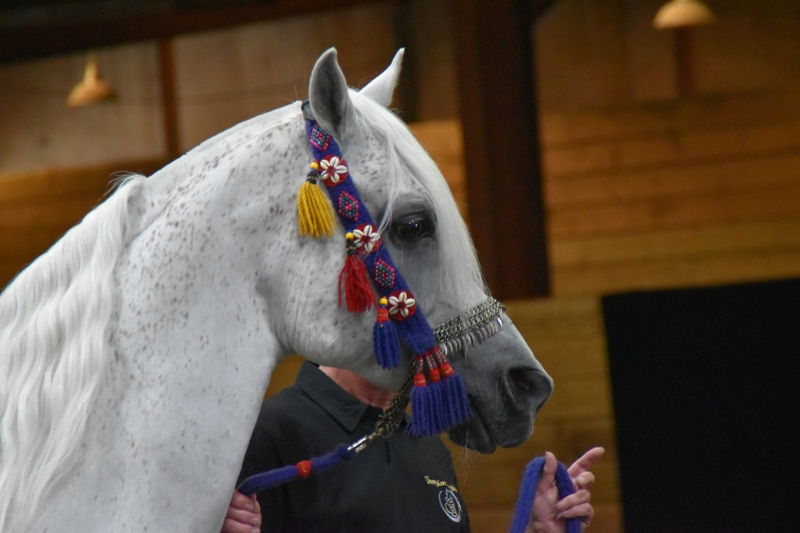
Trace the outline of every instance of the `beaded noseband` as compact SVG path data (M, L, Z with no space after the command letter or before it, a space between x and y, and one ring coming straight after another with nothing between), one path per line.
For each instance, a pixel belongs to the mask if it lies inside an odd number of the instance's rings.
M434 328L433 332L439 347L446 356L450 354L478 344L500 332L503 328L502 315L506 310L505 306L489 295L487 300L470 309L463 314L452 318Z

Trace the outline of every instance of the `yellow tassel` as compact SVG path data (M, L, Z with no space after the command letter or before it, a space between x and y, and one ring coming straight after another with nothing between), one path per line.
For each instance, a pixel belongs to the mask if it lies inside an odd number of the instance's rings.
M309 174L307 181L302 184L298 193L298 204L299 234L304 235L310 235L315 238L325 233L329 238L333 235L336 225L335 215L331 205L324 193L316 183L317 174L312 163L312 170Z

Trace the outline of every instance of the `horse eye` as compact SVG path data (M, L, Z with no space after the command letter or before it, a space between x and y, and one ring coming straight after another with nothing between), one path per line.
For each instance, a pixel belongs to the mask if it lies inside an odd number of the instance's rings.
M401 238L408 241L412 241L431 236L433 232L433 227L429 220L422 216L418 215L414 215L395 222L393 227L397 235Z

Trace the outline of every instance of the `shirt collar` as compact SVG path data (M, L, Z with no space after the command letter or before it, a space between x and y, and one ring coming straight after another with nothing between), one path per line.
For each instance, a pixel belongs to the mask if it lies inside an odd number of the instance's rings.
M322 408L342 426L349 432L353 432L366 414L370 422L374 424L377 420L378 415L382 412L379 408L365 404L345 391L328 376L312 363L305 361L302 365L296 379L296 385L302 390L317 404Z

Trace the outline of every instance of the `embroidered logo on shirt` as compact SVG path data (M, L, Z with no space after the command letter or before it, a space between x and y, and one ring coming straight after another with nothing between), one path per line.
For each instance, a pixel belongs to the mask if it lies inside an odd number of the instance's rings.
M454 522L460 522L462 514L461 504L453 491L446 487L439 492L439 502L442 509L449 519Z

